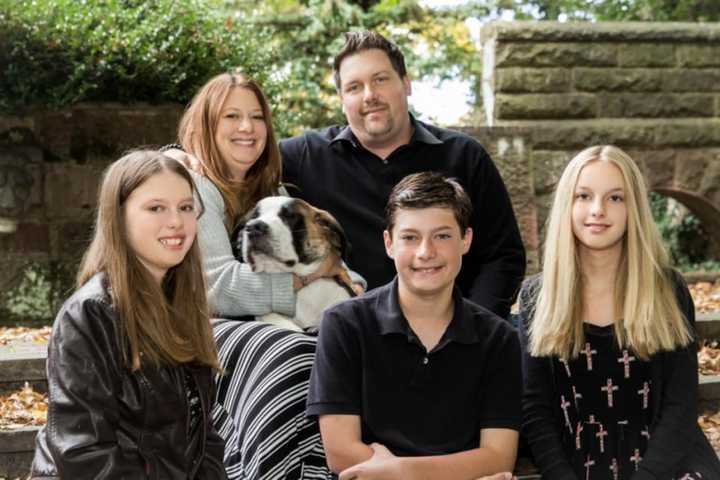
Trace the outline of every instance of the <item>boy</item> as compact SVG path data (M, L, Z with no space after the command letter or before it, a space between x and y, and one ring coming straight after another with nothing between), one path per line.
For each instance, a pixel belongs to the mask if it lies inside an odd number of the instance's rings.
M520 350L516 332L508 323L485 309L463 299L454 282L474 234L469 226L472 204L458 183L430 172L409 175L394 187L387 202L384 241L388 256L393 259L398 276L391 283L327 310L322 321L307 405L307 416L318 416L329 467L344 479L388 478L471 479L513 470L521 418Z

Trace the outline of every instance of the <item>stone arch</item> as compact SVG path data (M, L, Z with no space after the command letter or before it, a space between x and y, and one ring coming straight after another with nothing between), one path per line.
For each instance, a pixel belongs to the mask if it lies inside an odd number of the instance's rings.
M651 190L666 197L672 198L684 205L699 220L709 237L711 254L716 258L720 258L720 205L714 204L708 197L693 191L689 191L678 187L664 185L666 186L650 186Z

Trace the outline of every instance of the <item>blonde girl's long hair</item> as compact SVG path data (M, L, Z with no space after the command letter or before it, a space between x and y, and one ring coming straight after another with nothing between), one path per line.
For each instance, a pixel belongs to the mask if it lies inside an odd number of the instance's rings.
M658 352L688 345L692 340L690 331L677 303L668 256L652 216L645 182L637 164L618 147L605 145L587 148L575 156L567 165L557 185L547 224L543 256L543 268L535 302L532 308L534 315L530 327L530 351L533 356L557 356L565 360L577 357L585 342L580 295L584 286L576 240L572 230L572 208L577 181L583 167L592 162L607 162L617 166L623 176L627 216L627 229L623 239L623 248L615 286L615 313L614 334L620 348L629 347L643 360Z
M269 104L260 86L253 80L238 72L232 72L218 75L209 80L197 93L187 108L179 124L178 139L184 150L199 159L201 163L201 173L208 177L219 190L224 200L226 217L225 226L231 232L240 218L262 198L276 194L281 180L281 158L274 131ZM267 136L265 148L256 162L248 171L242 182L233 181L230 171L218 148L215 137L223 106L230 92L233 88L244 88L254 93L261 107L267 131Z
M151 177L162 172L172 172L186 180L194 193L195 187L188 171L178 162L156 151L141 150L130 153L112 164L105 172L99 194L97 215L93 240L82 261L77 278L77 287L81 286L97 273L104 273L113 307L117 313L116 329L124 362L133 372L145 366L163 366L193 363L218 368L218 358L210 324L206 296L206 289L197 238L180 264L168 270L160 287L129 246L125 217L125 204L131 193Z

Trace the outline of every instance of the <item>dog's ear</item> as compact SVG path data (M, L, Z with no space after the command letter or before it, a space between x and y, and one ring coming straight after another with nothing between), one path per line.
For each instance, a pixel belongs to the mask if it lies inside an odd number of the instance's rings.
M242 254L243 246L243 232L245 225L245 221L238 223L230 236L230 240L232 249L232 253L236 260L240 262L244 262Z
M336 219L326 211L319 210L316 214L315 221L323 228L328 242L332 248L340 257L343 261L347 262L351 247L343 229Z
M243 217L234 228L234 229L230 236L230 240L233 254L237 261L244 263L243 254L243 233L246 223L255 218L259 215L258 208L255 207Z

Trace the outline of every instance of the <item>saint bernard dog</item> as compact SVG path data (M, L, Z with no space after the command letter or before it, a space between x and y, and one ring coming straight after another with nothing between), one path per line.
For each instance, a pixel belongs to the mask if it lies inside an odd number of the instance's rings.
M345 234L337 220L327 212L313 207L303 200L291 197L275 196L261 199L248 214L233 236L235 240L234 254L237 259L248 264L254 272L265 272L269 273L288 272L304 277L316 271L329 254L335 253L339 259L345 259L349 247ZM274 312L257 318L274 325L299 331L314 331L319 325L323 310L355 295L346 269L343 275L333 278L321 278L310 283L297 291L295 319Z

